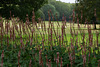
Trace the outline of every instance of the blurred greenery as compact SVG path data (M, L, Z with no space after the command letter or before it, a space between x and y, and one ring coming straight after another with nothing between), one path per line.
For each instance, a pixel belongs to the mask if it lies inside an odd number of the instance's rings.
M62 16L64 15L65 16L67 21L69 20L69 16L72 16L72 12L74 8L75 4L76 3L67 3L59 1L53 0L48 0L48 4L44 5L41 9L43 12L45 16L45 19L47 22L48 18L48 10L51 10L54 17L54 20L58 20L57 19L60 21L62 21ZM55 16L56 12L58 17L56 19L56 14Z
M26 17L26 14L28 14L30 20L31 20L33 8L36 13L38 10L39 9L46 3L49 1L47 0L0 0L0 8L1 6L0 10L0 14L1 16L7 18L5 19L9 19L13 14L15 16L13 17L18 17L25 22L26 18L25 20ZM10 12L11 10L11 14L10 16Z
M99 3L100 5L100 0L75 0L79 3L76 3L75 11L77 15L78 13L78 18L80 19L81 23L85 23L85 19L89 20L88 21L88 23L92 23L93 25L93 19L94 15L96 18L97 21L94 22L94 24L100 24L100 7ZM81 21L81 16L83 16L82 20ZM96 16L95 16L95 12L96 12ZM95 11L95 9L96 9L96 10Z

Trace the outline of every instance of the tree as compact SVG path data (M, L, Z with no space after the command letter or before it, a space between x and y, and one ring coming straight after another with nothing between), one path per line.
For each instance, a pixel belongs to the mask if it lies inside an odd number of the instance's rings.
M56 20L56 18L55 14L59 15L58 16L57 18L59 21L63 21L62 20L63 15L66 16L66 20L68 21L69 20L69 16L73 15L72 14L72 12L74 8L75 4L65 3L60 1L52 0L48 0L48 4L50 5L44 5L41 9L45 16L45 19L48 20L48 10L52 9L51 10L54 16L54 20ZM48 7L49 7L49 8L48 9ZM53 9L54 9L54 10L53 11ZM71 17L71 19L72 19L72 18Z
M37 12L39 8L40 9L46 2L47 4L48 0L0 0L0 15L8 19L9 19L10 15L10 10L13 16L13 13L15 17L19 17L20 19L25 20L26 14L28 14L31 21L32 11L34 7L34 11Z
M39 15L41 19L45 19L45 16L43 12L41 12L43 11L39 9L39 10L35 13Z
M59 18L59 12L57 12L54 6L50 4L45 4L47 5L44 5L41 9L43 12L45 16L45 20L48 20L49 16L48 15L48 9L50 11L51 10L53 16L56 17L56 13L57 13ZM55 17L54 19L56 19ZM52 20L53 20L53 19L52 18Z
M75 0L80 3L76 3L76 13L79 15L80 19L79 17L80 21L83 21L80 23L84 23L85 21L86 18L89 22L90 23L94 24L93 23L96 25L97 24L97 20L100 20L100 4L99 6L100 2L99 0ZM81 20L81 15L83 18ZM96 21L93 20L96 18ZM100 23L99 21L98 23ZM96 28L96 27L95 26L95 28Z
M59 1L58 1L52 0L54 1L50 1L50 4L54 5L55 9L59 12L59 18L57 18L61 21L62 19L63 13L65 17L66 15L66 20L69 20L69 16L71 16L72 12L73 9L75 4L66 3Z

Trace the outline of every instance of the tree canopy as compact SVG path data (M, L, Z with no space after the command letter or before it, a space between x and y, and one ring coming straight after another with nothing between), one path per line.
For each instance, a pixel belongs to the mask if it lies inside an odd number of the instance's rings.
M35 13L38 9L40 9L46 2L47 4L48 0L0 0L0 15L8 19L10 16L10 10L12 14L14 14L15 17L19 17L20 19L25 20L26 14L30 15L28 16L31 17L33 8L34 8Z
M55 14L59 15L58 16L58 20L61 21L62 19L63 14L65 17L66 15L66 20L69 20L69 16L73 15L72 14L73 9L75 4L67 3L62 2L60 1L52 0L48 0L48 4L44 5L41 9L43 12L45 16L45 20L48 20L48 10L50 10L51 8L52 13L54 16L54 20L56 20L56 15Z
M56 17L56 12L59 16L59 14L56 10L56 9L53 5L49 4L45 4L47 5L44 5L41 9L43 12L45 16L45 20L48 20L49 16L48 15L48 11L50 11L51 10L54 17Z
M96 17L98 22L96 23L100 23L100 7L99 3L100 5L100 0L75 0L79 3L76 3L76 12L79 16L80 17L82 16L83 18L82 19L82 23L84 23L86 19L90 22L88 23L94 23L92 22L93 20L94 15ZM82 18L80 18L80 19L81 19Z

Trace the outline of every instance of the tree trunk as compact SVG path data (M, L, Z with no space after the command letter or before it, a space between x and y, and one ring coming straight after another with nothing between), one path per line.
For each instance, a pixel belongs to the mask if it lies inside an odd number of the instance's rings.
M96 29L96 24L94 24L94 29Z

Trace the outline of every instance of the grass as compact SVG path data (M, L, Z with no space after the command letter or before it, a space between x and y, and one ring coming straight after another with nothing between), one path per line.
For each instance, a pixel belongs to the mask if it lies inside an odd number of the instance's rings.
M47 31L49 27L49 21L45 21L44 24L45 24L46 32L43 30L42 29L42 24L41 23L37 23L37 27L38 28L34 27L35 31L35 33L39 34L38 37L39 41L40 40L42 41L40 33L43 34L45 34L45 38L48 39L48 32ZM78 33L78 38L81 40L82 37L80 31L84 31L84 32L87 38L88 36L88 32L87 25L83 24L80 24L80 27L82 28L78 29L78 24L75 23L73 27L73 23L71 23L71 27L72 25L71 30L72 28L74 33L74 30L76 34L78 31L79 35ZM57 34L57 29L59 34L60 36L61 34L61 27L63 24L60 20L58 23L54 21L52 21L54 29L56 32ZM70 23L67 22L65 26L65 30L66 38L68 41L69 43L70 41L71 36L70 31ZM93 25L91 24L88 25L91 26L91 30L94 38L93 38L95 41L96 37L96 33L97 31L100 32L100 30L99 31L98 29L100 29L100 26L98 23L97 25L97 30L94 30L93 27ZM23 38L24 39L26 40L28 36L29 37L28 33L22 36ZM20 38L17 31L15 30L17 40L18 39ZM12 28L12 23L10 20L10 25ZM19 30L19 23L14 23L17 24ZM27 33L28 31L29 30L29 33L31 33L29 29L28 28L28 30L26 30ZM53 32L53 35L56 40L54 33L54 30ZM99 37L99 44L100 42L100 35ZM59 27L57 28L58 24L59 22ZM5 22L3 23L4 25L5 28ZM75 38L77 37L76 35ZM9 32L9 34L10 34L10 33ZM10 36L9 37L10 39ZM5 38L6 40L6 37ZM86 38L85 39L86 41ZM39 39L39 38L40 38L40 39Z

